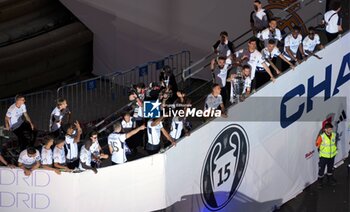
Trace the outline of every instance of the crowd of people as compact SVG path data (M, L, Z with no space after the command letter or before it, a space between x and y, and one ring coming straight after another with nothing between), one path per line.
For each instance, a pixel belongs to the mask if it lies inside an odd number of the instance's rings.
M179 138L190 134L191 122L185 117L173 117L167 122L163 116L156 118L144 118L144 101L158 101L161 107L171 107L175 110L185 110L190 107L191 101L186 95L185 91L178 89L176 78L169 66L165 66L161 71L158 82L154 82L147 86L143 83L139 83L131 88L128 97L132 104L132 110L124 112L121 119L114 122L113 128L107 139L108 149L104 149L100 146L98 137L99 133L95 131L89 132L87 138L82 143L83 131L78 120L71 123L71 113L66 99L59 99L49 118L49 133L44 138L40 146L36 145L37 131L27 112L24 95L16 95L14 104L9 107L5 117L5 129L11 131L16 135L20 151L18 159L18 167L23 169L25 175L30 175L33 170L40 168L55 171L58 175L62 170L66 172L91 170L96 174L102 160L110 159L113 166L127 162L129 154L134 154L140 146L150 155L157 153L162 149L161 141L174 146ZM247 48L236 50L230 40L226 31L221 32L219 40L213 45L213 50L216 56L211 62L210 69L213 79L212 92L206 97L203 108L207 110L220 110L223 117L227 117L225 109L228 102L234 103L243 100L270 80L274 82L277 76L289 68L293 68L312 56L322 59L315 52L323 48L318 35L314 27L309 27L307 35L303 37L299 26L294 26L290 34L284 35L278 28L278 23L272 13L263 9L260 1L254 1L254 10L251 15L251 24L254 35L248 42ZM324 23L329 41L335 38L342 30L337 13L340 9L340 4L335 2L331 11L326 13L324 17ZM1 155L1 146L0 149L0 162L11 167L15 166L8 162Z

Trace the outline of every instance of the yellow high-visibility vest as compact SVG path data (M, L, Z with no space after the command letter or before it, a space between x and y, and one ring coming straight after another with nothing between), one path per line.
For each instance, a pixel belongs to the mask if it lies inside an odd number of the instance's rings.
M325 158L331 158L335 157L337 153L336 140L336 133L332 132L331 137L330 139L325 133L323 133L321 134L322 142L321 141L319 156Z

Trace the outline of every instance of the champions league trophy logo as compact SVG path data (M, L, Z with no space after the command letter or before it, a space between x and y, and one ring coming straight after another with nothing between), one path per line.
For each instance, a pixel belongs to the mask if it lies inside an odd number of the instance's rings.
M248 160L249 148L248 138L243 128L238 125L229 125L220 132L216 137L210 148L205 160L202 172L201 183L201 194L203 202L207 208L213 211L219 210L226 206L230 202L237 190L243 178L246 168Z

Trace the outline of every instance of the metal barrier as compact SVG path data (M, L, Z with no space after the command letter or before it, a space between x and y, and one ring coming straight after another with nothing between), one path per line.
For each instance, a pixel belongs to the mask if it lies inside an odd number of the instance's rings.
M146 64L141 65L131 69L128 71L120 73L121 72L114 73L107 76L113 80L113 82L124 87L128 87L132 85L143 81L146 85L152 82L159 82L159 74L161 69L166 65L170 66L172 68L173 72L179 82L181 79L182 70L189 66L191 62L191 56L190 51L183 51L178 53L174 54L157 61L153 61Z
M123 88L117 85L111 80L107 77L101 77L101 76L75 83L60 87L57 91L57 98L61 97L67 99L69 109L72 111L72 120L78 120L82 123L86 123L100 118L109 115L113 111L126 103L126 99L120 98L123 93Z
M48 130L49 124L49 118L51 112L55 106L55 102L56 96L54 92L47 90L45 91L37 92L25 95L27 111L33 123L37 129L42 130ZM4 118L9 107L15 102L15 98L8 98L0 100L0 125L5 127Z
M191 61L191 55L189 51L183 51L169 56L157 61L153 61L146 64L135 67L125 72L118 72L105 76L101 76L79 82L66 85L57 89L57 98L62 97L67 99L69 107L72 112L72 120L78 120L84 123L98 120L107 116L127 104L128 100L127 96L129 88L134 84L141 82L147 84L151 82L158 82L160 70L166 65L170 66L178 80L181 79L182 70L190 65Z

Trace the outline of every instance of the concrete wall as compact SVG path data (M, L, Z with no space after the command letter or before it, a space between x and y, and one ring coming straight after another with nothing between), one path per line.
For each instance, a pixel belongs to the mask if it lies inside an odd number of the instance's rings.
M219 31L226 30L230 33L231 39L241 34L245 31L249 29L249 16L252 9L252 4L253 0L245 1L238 1L222 0L218 1L202 0L194 0L190 1L184 0L169 1L163 0L150 0L146 1L140 0L127 1L123 0L59 0L66 6L94 33L94 74L104 74L116 71L123 71L136 65L165 56L172 53L185 49L191 50L194 60L202 57L209 52L212 44L218 37ZM310 17L318 11L323 11L325 1L321 4L316 0L311 0L311 4L301 11L303 19ZM268 4L264 1L264 5Z

